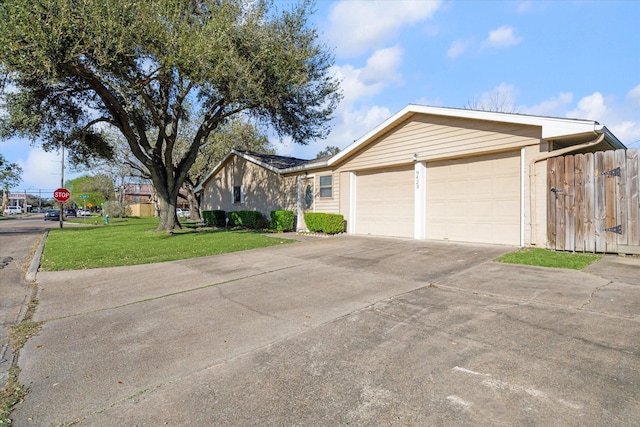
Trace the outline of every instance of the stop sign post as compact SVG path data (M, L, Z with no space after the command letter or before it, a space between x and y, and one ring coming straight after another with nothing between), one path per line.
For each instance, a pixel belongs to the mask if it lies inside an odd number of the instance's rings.
M64 216L63 207L64 203L69 200L70 196L70 192L65 188L58 188L58 189L54 191L54 199L60 203L60 215L59 213L60 228L63 228L63 214Z

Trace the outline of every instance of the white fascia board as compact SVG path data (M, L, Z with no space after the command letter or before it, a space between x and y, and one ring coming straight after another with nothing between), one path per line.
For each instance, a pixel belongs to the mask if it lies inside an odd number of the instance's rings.
M602 126L601 132L602 131L605 135L605 140L610 142L613 148L618 149L627 149L626 145L624 144L612 133L610 131L606 126Z
M279 172L283 173L290 173L301 172L319 168L326 167L328 164L328 160L324 160L317 162L311 163L307 163L302 165L284 169Z
M405 120L413 114L423 114L452 117L535 126L542 127L542 138L545 139L589 132L597 132L604 128L595 121L589 120L569 119L528 115L522 114L494 112L464 109L425 106L409 104L400 111L357 140L328 161L328 165L332 165L346 157L384 132L395 123Z

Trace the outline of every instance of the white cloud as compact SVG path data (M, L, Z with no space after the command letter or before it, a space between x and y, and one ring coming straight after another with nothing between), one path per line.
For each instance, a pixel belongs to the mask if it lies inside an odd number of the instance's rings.
M471 46L473 42L472 40L455 40L451 45L447 52L447 56L451 59L455 59L456 58L467 51Z
M573 94L566 92L561 92L558 96L550 98L530 107L519 107L517 112L534 115L558 117L563 116L565 111L569 107L573 100Z
M382 81L384 84L401 82L401 76L398 70L402 62L402 57L403 53L402 49L396 46L391 48L382 49L375 52L367 61L366 67L362 71L360 77L364 84L374 84Z
M640 84L629 91L626 96L627 100L634 106L636 107L640 107Z
M600 122L607 113L607 107L605 104L604 98L600 92L596 92L591 95L582 98L578 103L577 108L567 113L567 117L584 119L589 120L594 120Z
M402 28L413 25L432 17L442 4L441 0L425 1L408 0L400 1L348 1L344 0L338 2L333 6L329 16L329 27L326 34L331 43L337 47L336 54L342 56L354 56L386 43L396 32Z
M625 102L621 104L616 102L615 97L605 97L599 91L580 99L576 108L568 112L566 116L576 118L594 120L605 126L623 143L629 147L640 147L640 117L637 110L640 91L637 86L628 92Z
M46 152L38 147L32 147L29 151L26 159L19 158L16 162L23 170L22 176L23 180L19 187L20 188L42 190L50 190L52 191L60 186L61 173L60 154L57 152ZM52 196L43 194L43 198ZM65 178L68 178L67 174L65 173Z
M327 146L337 146L342 150L389 118L392 114L386 107L378 106L370 106L357 109L343 109L336 114L336 118L334 119L332 132L327 139L315 141L305 146L301 146L294 143L288 138L280 142L275 144L278 154L286 156L291 156L308 159L313 159L322 150Z
M388 85L402 82L402 77L398 70L402 61L402 50L396 47L377 50L367 61L365 67L361 68L356 68L349 64L335 67L335 75L341 81L341 85L344 95L342 102L339 109L351 109L353 104L357 101L365 97L370 97L377 94Z
M499 28L491 31L490 31L487 39L485 40L484 45L490 47L501 48L513 46L521 42L523 38L515 36L513 28L508 26L503 26Z
M524 1L520 1L518 4L517 11L519 13L526 13L532 11L534 5L532 0L524 0Z

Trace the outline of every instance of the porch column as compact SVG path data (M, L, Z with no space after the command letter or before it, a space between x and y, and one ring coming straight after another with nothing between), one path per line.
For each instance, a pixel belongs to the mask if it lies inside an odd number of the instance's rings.
M425 225L426 227L426 166L424 162L414 162L414 185L415 189L414 202L414 238L422 240L426 238Z
M299 231L301 230L300 226L304 223L303 202L302 197L303 197L302 190L302 176L298 174L297 179L297 213L296 230Z

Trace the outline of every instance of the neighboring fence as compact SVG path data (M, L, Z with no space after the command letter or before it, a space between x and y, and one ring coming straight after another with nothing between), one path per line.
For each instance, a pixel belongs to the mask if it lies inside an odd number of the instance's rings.
M640 253L640 200L639 196L640 182L639 174L640 164L638 149L621 150L562 156L548 159L547 174L547 181L549 192L547 207L547 244L549 249L582 252Z

